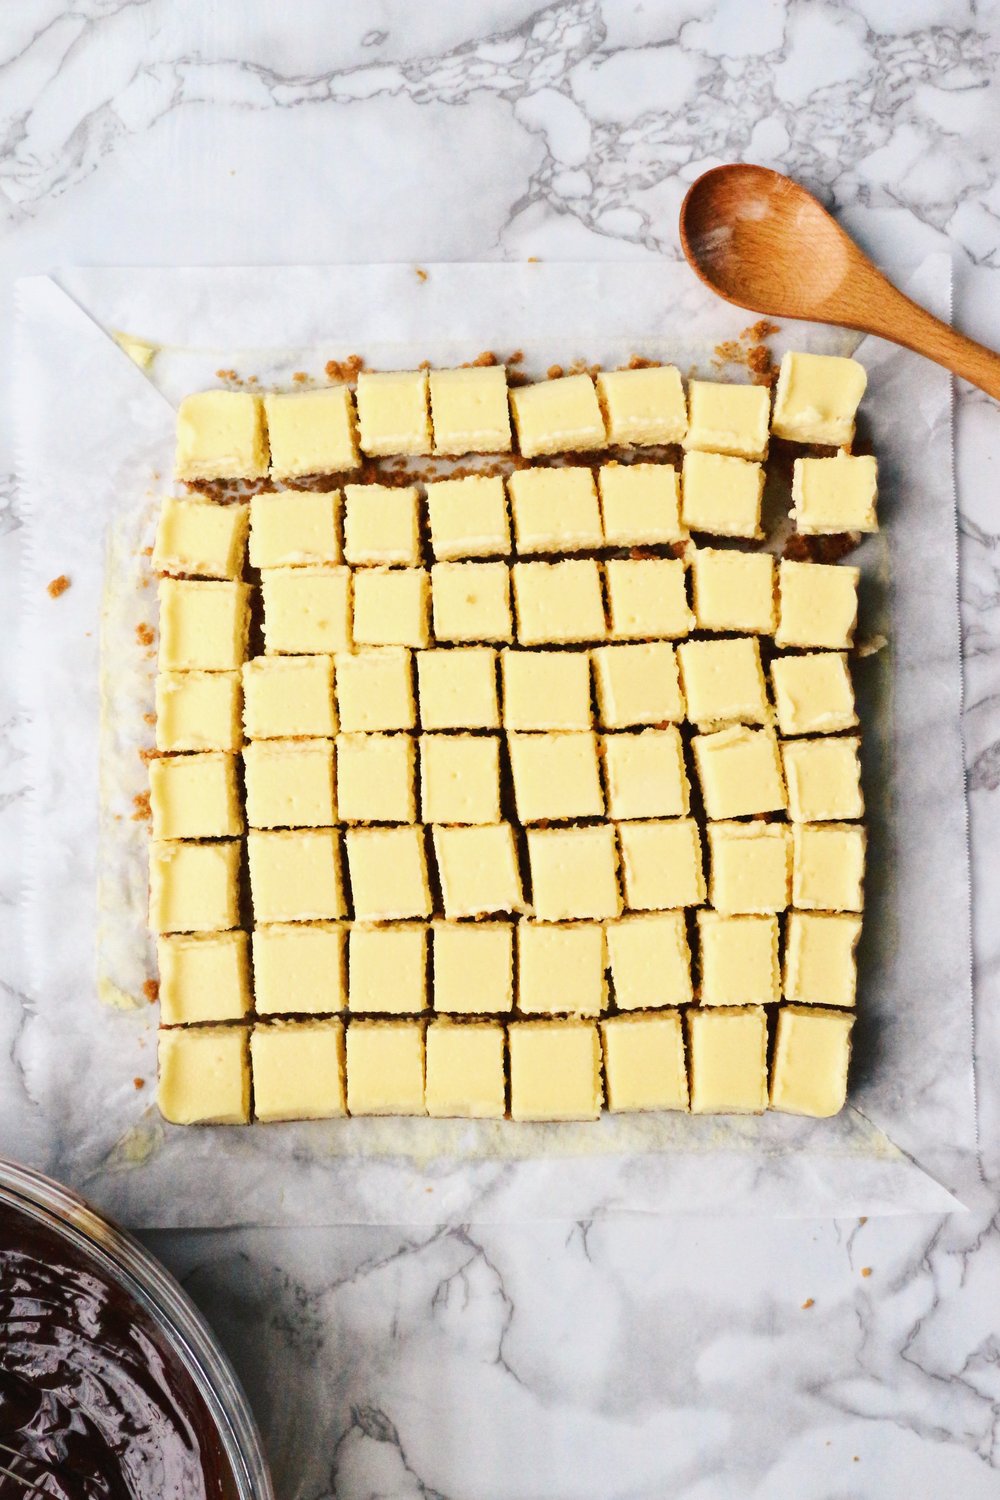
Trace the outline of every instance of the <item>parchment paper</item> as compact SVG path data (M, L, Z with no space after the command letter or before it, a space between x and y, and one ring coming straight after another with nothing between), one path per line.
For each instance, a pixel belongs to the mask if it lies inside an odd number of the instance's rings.
M16 1058L30 1098L31 1127L0 1102L0 1151L32 1140L32 1159L128 1222L144 1225L409 1221L713 1209L788 1214L949 1209L976 1174L966 820L960 729L961 684L949 378L931 366L872 340L858 350L871 375L865 410L880 463L884 534L863 546L862 635L885 634L890 646L859 664L872 859L851 1105L837 1121L656 1117L560 1127L361 1121L181 1130L163 1125L154 1107L155 1010L134 996L146 967L144 834L131 800L145 785L136 745L147 739L152 661L135 628L155 623L153 592L105 585L142 574L136 559L171 471L174 401L231 368L278 385L356 352L381 367L460 361L487 349L524 349L528 370L579 358L613 366L637 352L710 375L713 346L736 335L750 318L708 297L680 265L430 266L425 282L408 266L226 271L79 271L20 283L18 457L29 530L21 651L25 710L33 724L29 867L24 930L34 979ZM913 273L908 290L947 314L950 267L936 256ZM797 325L773 342L846 353L854 336ZM160 347L145 373L108 336L118 329ZM114 666L101 746L98 639L103 630ZM119 834L98 852L101 787ZM65 572L73 586L58 602L47 599L45 582ZM102 999L93 978L100 938Z

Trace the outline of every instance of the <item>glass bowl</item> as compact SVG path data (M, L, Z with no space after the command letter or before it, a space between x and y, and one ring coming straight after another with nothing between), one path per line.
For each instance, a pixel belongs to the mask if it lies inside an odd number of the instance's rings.
M274 1500L274 1493L256 1424L238 1379L207 1323L175 1279L133 1238L97 1213L79 1196L37 1172L0 1158L0 1224L11 1221L16 1210L27 1220L26 1235L34 1229L66 1246L71 1257L121 1291L147 1330L158 1336L185 1372L204 1408L198 1415L212 1439L217 1439L226 1494L241 1500Z

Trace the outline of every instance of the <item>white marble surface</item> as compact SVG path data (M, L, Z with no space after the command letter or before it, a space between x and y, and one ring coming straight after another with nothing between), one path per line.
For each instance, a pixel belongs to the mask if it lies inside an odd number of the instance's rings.
M639 257L676 251L676 209L687 183L706 166L739 156L788 169L819 190L870 250L885 257L945 246L955 254L958 322L1000 347L1000 137L997 132L1000 5L949 0L757 0L582 0L544 8L531 0L406 4L200 0L37 0L0 9L0 337L8 350L13 276L69 263L182 264L354 259ZM959 391L959 456L983 1155L988 1180L969 1214L944 1220L782 1223L660 1219L496 1229L202 1232L148 1237L214 1321L247 1384L266 1435L281 1497L445 1497L449 1500L778 1497L991 1496L1000 1492L1000 1383L998 1379L1000 948L993 895L1000 872L1000 512L995 501L1000 419L987 398ZM5 685L0 703L0 986L15 996L24 988L17 938L19 803L27 776L16 709ZM11 640L20 540L8 432L0 465L0 639ZM16 1018L0 1046L18 1048Z

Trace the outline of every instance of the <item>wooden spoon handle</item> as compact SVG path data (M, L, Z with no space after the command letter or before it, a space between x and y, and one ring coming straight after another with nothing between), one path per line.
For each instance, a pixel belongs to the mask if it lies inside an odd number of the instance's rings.
M907 297L877 272L881 284L866 301L866 327L877 334L925 356L982 390L995 399L1000 400L1000 354L957 332Z

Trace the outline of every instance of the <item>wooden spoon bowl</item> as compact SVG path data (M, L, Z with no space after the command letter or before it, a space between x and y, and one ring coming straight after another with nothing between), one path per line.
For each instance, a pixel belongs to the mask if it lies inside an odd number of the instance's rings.
M727 301L764 315L835 324L879 336L921 353L1000 400L1000 356L953 330L904 295L884 277L810 192L780 173L752 164L730 164L709 170L694 182L680 206L680 239L686 258L702 281Z

